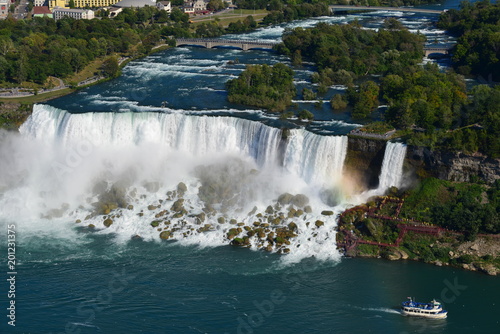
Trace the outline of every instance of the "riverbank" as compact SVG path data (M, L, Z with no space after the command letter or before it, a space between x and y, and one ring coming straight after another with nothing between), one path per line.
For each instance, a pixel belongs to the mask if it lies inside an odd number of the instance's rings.
M404 204L404 199L396 197L383 196L371 199L368 203L351 208L343 212L339 217L336 240L338 248L348 257L374 258L383 258L389 260L413 260L441 266L451 266L467 270L482 272L493 276L500 275L500 234L480 234L472 240L466 240L463 233L450 230L429 223L401 217L400 213Z
M64 82L60 79L56 78L60 83L58 87L50 89L44 92L39 92L36 90L29 94L15 94L11 97L0 97L0 129L15 130L31 115L34 104L44 102L73 93L78 90L86 88L106 81L113 78L96 75L94 74L103 61L103 59L96 59L79 72ZM131 61L137 59L168 49L171 46L161 44L154 47L147 55L143 55L139 57L121 56L118 61L119 71L119 77L121 69ZM12 91L20 91L26 89L22 87L12 88ZM77 78L78 83L68 84L75 81Z
M32 104L23 104L16 102L10 102L8 103L0 102L0 129L2 128L8 130L17 130L22 123L31 115L32 111Z

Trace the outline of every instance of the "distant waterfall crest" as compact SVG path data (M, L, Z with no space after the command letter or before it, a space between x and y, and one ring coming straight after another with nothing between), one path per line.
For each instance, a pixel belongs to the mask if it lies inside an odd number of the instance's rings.
M96 113L70 114L63 110L44 105L35 105L33 115L21 126L20 131L24 136L44 140L52 140L69 146L77 144L80 140L89 140L95 145L114 145L119 146L140 145L152 143L162 145L167 149L183 151L198 156L202 156L216 152L241 153L249 155L260 165L273 162L277 159L278 148L281 135L281 131L263 124L242 119L228 117L188 116L180 114L145 113Z
M387 142L383 162L379 179L379 185L378 189L383 191L390 187L394 186L399 188L402 184L403 174L403 165L406 154L407 147L405 144L399 143Z

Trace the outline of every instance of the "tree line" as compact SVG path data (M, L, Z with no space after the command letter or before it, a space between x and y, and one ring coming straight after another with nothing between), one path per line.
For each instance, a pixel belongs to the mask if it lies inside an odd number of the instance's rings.
M185 24L189 24L183 14L179 17L179 11L173 11L170 15L153 7L145 7L138 9L132 9L126 8L113 19L105 17L100 19L86 20L77 20L66 18L56 21L49 18L36 17L31 20L16 20L9 18L0 22L0 82L19 84L26 81L43 84L49 76L65 78L79 71L96 58L119 54L135 57L147 54L160 40L164 32L162 22L173 26Z
M454 183L433 178L427 178L415 188L406 192L407 197L401 213L403 217L427 221L439 226L464 233L466 238L472 240L479 233L496 234L500 233L500 181L495 182L492 186L488 187L478 184Z
M468 90L463 76L453 71L443 72L434 64L421 65L425 37L418 34L412 34L395 19L387 19L379 31L363 30L356 22L344 25L330 25L322 23L313 28L305 29L301 28L285 31L282 44L278 47L278 51L289 56L293 64L300 65L304 59L315 62L318 71L313 74L311 80L318 85L317 94L325 94L328 87L335 84L347 86L346 94L336 94L331 100L332 110L350 110L352 117L356 119L376 121L381 119L398 129L410 131L407 139L410 144L455 151L463 151L469 153L480 152L494 158L500 157L500 88L480 85ZM389 106L380 112L375 112L380 104Z

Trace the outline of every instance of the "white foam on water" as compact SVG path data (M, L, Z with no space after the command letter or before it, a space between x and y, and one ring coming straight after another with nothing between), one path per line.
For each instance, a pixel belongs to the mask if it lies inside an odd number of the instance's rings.
M297 224L298 236L290 240L290 253L283 258L291 264L312 256L324 260L336 260L340 258L335 242L336 215L340 209L324 203L318 195L318 189L339 189L348 137L319 136L302 129L291 130L287 143L281 141L281 130L256 122L230 117L215 117L146 112L138 113L96 113L74 114L46 105L35 105L33 113L20 129L20 134L3 134L0 143L0 150L10 159L3 159L0 165L0 223L16 222L23 231L22 237L27 244L57 238L63 245L85 243L85 234L77 231L74 226L96 225L96 234L112 235L116 243L126 243L136 235L145 240L160 241L158 230L150 225L159 216L166 215L173 229L173 239L179 244L212 247L228 244L227 232L236 225L228 223L231 217L248 227L259 221L265 223L257 213L265 211L269 205L276 205L278 196L286 192L307 195L313 210L301 216L286 218L288 207L279 206L275 209L285 215L279 224L284 227L293 222ZM203 184L199 168L204 165L214 175L231 185L234 194L229 197L237 209L222 210L221 204L215 204L217 212L200 224L193 215L201 213L205 205L200 196ZM133 208L117 208L109 214L95 214L96 205L103 194L108 194L117 189L122 192L123 197ZM175 190L179 182L184 182L189 190L184 196L184 206L189 214L175 218L172 212L165 214L178 198L167 194ZM262 242L255 236L251 238L251 249L260 249ZM106 228L104 222L105 217L113 219L113 224ZM320 214L324 210L331 210L336 213L327 217ZM226 217L226 222L220 223L220 217ZM254 206L259 209L248 215ZM158 228L165 228L165 219ZM205 224L211 225L201 231ZM314 224L320 219L323 224Z
M386 308L361 308L362 310L378 312L388 313L392 314L396 314L400 315L402 314L401 312L394 309Z

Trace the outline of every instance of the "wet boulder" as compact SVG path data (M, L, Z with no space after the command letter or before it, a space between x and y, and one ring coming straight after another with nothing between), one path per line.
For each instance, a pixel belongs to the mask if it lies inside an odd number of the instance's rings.
M305 206L309 203L309 198L306 196L302 194L298 194L292 197L291 203L297 207L303 208Z
M288 193L284 193L278 197L278 203L282 205L282 206L291 203L294 196Z
M181 182L177 185L177 192L179 196L179 197L183 197L187 190L187 187L185 183Z
M176 212L180 212L185 211L183 204L184 204L184 199L177 199L173 204L171 208L172 211Z
M172 236L173 238L173 233L170 231L167 230L160 233L160 238L164 240L167 240L171 238Z
M231 245L235 246L246 247L250 246L250 239L246 236L242 238L235 238L231 241Z
M324 222L319 220L318 220L315 222L315 226L318 228L322 227L323 225L324 227Z
M232 228L226 233L226 237L231 240L232 239L237 236L240 232L237 228Z
M113 220L109 218L105 219L103 223L104 225L104 226L108 227L112 225L113 224Z

